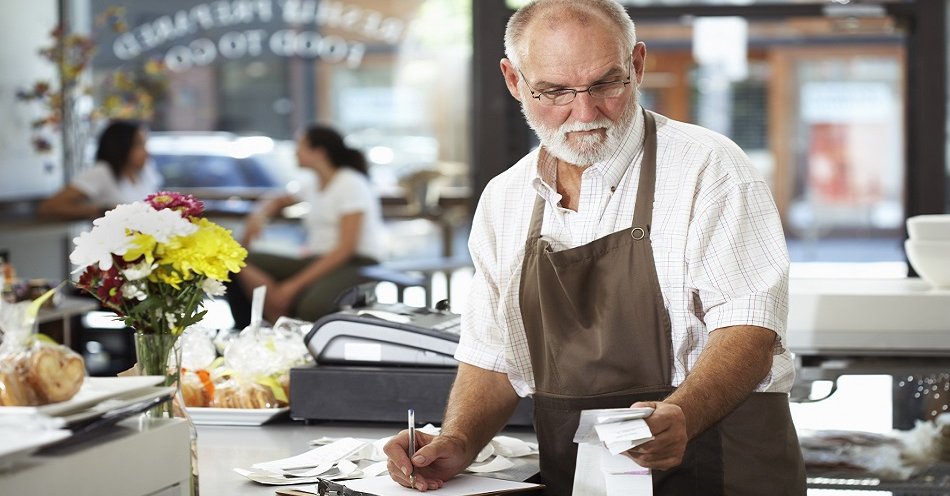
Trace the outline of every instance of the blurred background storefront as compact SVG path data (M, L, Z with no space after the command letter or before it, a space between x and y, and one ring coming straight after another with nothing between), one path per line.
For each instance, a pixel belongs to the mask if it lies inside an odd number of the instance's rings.
M522 2L454 0L239 0L200 2L177 0L153 3L86 0L73 2L33 2L17 15L6 16L4 59L24 70L3 75L2 91L13 94L38 78L54 78L55 68L24 55L51 43L47 33L59 21L91 39L96 51L81 81L91 90L80 97L73 112L81 114L111 102L112 113L140 115L144 102L153 136L148 146L169 188L196 188L225 211L242 212L232 193L301 186L293 155L293 132L311 121L331 123L368 156L373 182L390 205L390 217L404 220L447 213L435 207L446 198L468 208L488 180L537 144L505 89L497 68L505 19ZM719 130L745 149L772 187L786 230L790 251L798 273L855 273L903 277L908 273L902 246L906 216L946 211L950 184L946 154L946 6L944 1L718 1L628 0L627 5L649 50L647 75L641 90L645 106L668 116ZM59 133L50 133L51 153L37 154L29 145L37 108L5 97L8 145L0 158L0 200L13 201L50 194L88 161L68 154ZM468 209L452 212L453 239L439 234L437 254L463 252ZM392 257L412 256L411 250L396 247Z
M145 118L152 132L147 146L169 189L193 191L208 202L219 222L240 230L242 217L261 194L305 188L309 179L294 166L293 133L310 122L330 123L369 158L371 177L385 204L388 260L426 263L449 259L452 270L464 267L470 215L484 185L537 144L498 70L505 21L522 2L508 0L218 0L212 1L32 0L0 16L0 188L0 252L6 252L22 277L60 280L69 276L70 240L89 223L37 222L32 213L37 201L62 187L88 160L94 137L108 115ZM648 49L646 76L641 89L643 105L669 117L715 129L738 142L771 186L785 229L795 278L902 278L912 275L903 248L906 218L917 214L950 213L947 52L950 0L626 0L626 4ZM89 40L95 55L75 75L80 82L62 122L38 122L48 115L49 106L16 98L44 80L56 88L63 72L36 52L55 43L49 32L60 23ZM811 413L814 423L856 429L891 428L891 395L878 393L872 416L829 415L816 403ZM413 302L421 305L453 293L453 308L461 309L468 273L465 268ZM266 242L276 250L301 242L300 230L289 211L287 222L274 225ZM871 401L866 382L837 392L839 404ZM876 393L896 387L889 376L868 376ZM38 137L51 148L38 152Z

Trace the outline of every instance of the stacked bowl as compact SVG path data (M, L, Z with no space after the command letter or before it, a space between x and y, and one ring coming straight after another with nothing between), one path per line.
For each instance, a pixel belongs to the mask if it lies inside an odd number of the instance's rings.
M907 219L907 229L909 238L905 242L905 251L911 265L918 274L926 281L938 288L950 288L950 214L935 214L914 216Z

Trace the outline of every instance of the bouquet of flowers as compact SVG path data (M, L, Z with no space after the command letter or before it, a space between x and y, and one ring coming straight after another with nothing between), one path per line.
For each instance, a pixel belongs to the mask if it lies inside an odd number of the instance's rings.
M160 192L147 197L145 201L120 205L94 221L93 228L74 239L75 247L69 258L82 271L77 287L91 294L112 310L130 327L143 334L168 334L176 338L187 327L201 320L207 312L200 309L205 298L224 294L224 282L229 281L229 273L240 271L247 253L231 236L231 232L202 217L203 204L192 196L171 192Z

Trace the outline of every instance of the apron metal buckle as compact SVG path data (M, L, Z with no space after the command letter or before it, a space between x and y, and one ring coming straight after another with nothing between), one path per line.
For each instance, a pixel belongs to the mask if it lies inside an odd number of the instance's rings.
M645 236L645 230L640 227L636 227L632 229L631 233L631 237L636 240L640 240L644 238Z

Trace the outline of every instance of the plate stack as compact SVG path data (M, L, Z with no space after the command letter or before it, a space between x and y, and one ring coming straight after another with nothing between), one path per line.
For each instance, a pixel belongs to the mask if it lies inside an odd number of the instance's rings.
M921 278L938 288L950 288L950 214L917 215L907 219L907 229L909 237L905 242L905 248L908 259L911 265Z

